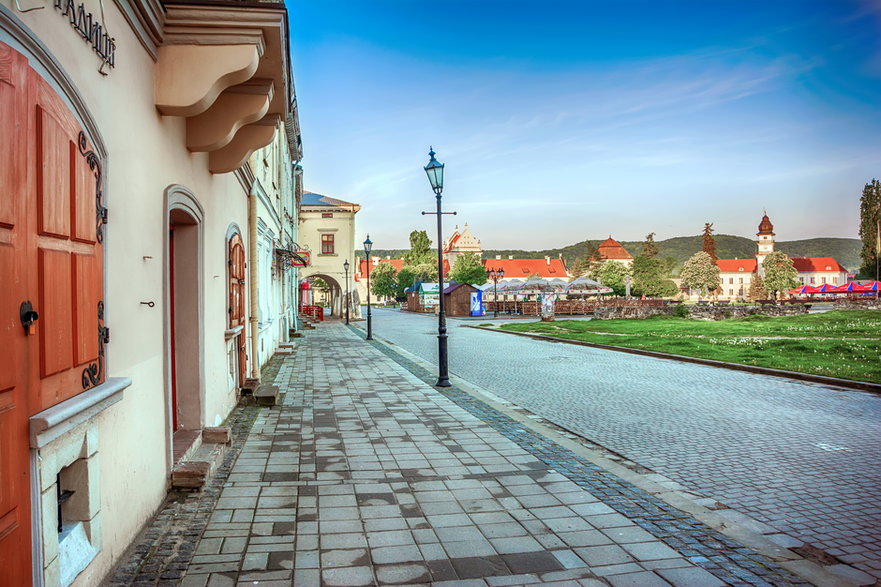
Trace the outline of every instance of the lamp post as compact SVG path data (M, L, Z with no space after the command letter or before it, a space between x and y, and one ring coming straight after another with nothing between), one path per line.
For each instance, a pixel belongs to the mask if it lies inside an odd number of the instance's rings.
M370 254L373 242L369 238L369 234L363 244L366 256L366 262L367 268L366 272L367 282L367 333L366 340L373 340L372 333L372 318L371 311L370 288Z
M345 315L346 325L349 325L349 306L350 302L349 297L349 289L348 272L350 264L348 260L344 261L345 285L346 289L345 302L346 305L345 310Z
M443 268L442 229L442 219L441 196L443 188L443 173L444 165L435 159L435 153L430 146L430 160L424 168L436 197L436 212L422 212L423 215L430 214L437 214L438 250L438 275L439 301L438 326L438 363L439 373L438 380L435 386L440 387L451 387L448 374L447 337L446 331L444 303ZM447 212L446 214L456 214L456 212Z
M492 269L488 270L487 274L489 278L493 281L494 285L494 318L498 318L498 309L497 288L498 280L504 277L504 270L500 268L498 269Z

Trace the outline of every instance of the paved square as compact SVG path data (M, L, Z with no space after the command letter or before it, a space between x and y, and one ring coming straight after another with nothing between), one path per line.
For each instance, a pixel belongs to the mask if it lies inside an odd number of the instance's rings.
M330 323L309 333L308 341L284 359L275 380L283 392L281 406L261 410L222 491L184 579L186 586L263 582L304 585L421 584L473 580L482 586L556 582L589 585L713 585L725 583L605 504L599 498L427 384L345 327ZM755 584L769 584L745 571Z

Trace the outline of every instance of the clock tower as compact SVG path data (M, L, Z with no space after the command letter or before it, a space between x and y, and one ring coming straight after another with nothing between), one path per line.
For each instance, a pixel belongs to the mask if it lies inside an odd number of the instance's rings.
M756 255L757 261L757 270L760 275L764 275L763 262L766 256L774 251L774 238L775 234L773 231L774 228L767 214L765 212L758 227L757 238L758 236L757 244L758 246Z

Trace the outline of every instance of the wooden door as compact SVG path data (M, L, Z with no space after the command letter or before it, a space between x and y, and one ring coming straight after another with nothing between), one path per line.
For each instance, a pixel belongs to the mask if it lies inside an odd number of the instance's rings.
M33 177L33 196L29 198L29 217L36 220L33 247L26 262L35 271L30 286L38 301L39 323L31 364L32 397L37 401L31 408L36 413L104 382L104 345L108 334L103 323L103 223L105 216L98 187L100 183L100 162L88 148L86 137L62 100L40 76L29 69L29 99L33 123L29 124L31 149L29 170Z
M0 368L0 562L0 585L27 585L31 583L31 554L28 417L30 412L28 386L26 336L20 320L20 305L29 296L24 260L29 238L26 217L28 182L26 170L28 113L27 102L27 66L24 57L0 42L0 135L3 139L0 143L0 284L0 350L2 357Z
M244 327L245 319L245 251L240 233L235 235L230 239L228 255L229 328L234 328L240 326ZM246 338L244 328L242 329L236 338L238 361L238 386L241 387L245 385L247 357L246 352Z
M88 148L86 137L62 99L27 63L25 57L0 42L0 211L0 354L0 542L0 585L28 585L31 581L30 495L28 418L104 381L103 347L107 333L103 325L103 252L101 242L105 217L100 195L100 161ZM27 335L20 316L22 302L29 302L39 317Z

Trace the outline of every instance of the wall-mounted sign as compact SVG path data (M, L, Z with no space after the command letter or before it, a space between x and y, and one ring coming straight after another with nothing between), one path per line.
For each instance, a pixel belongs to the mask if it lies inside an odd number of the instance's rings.
M291 260L291 265L295 267L308 267L310 264L310 257L311 253L307 251L300 251L292 253Z
M103 62L111 67L115 67L115 40L107 34L105 27L91 12L87 12L83 3L75 5L73 0L55 0L55 8L60 11L63 17L67 17L70 24L83 38L101 58Z

